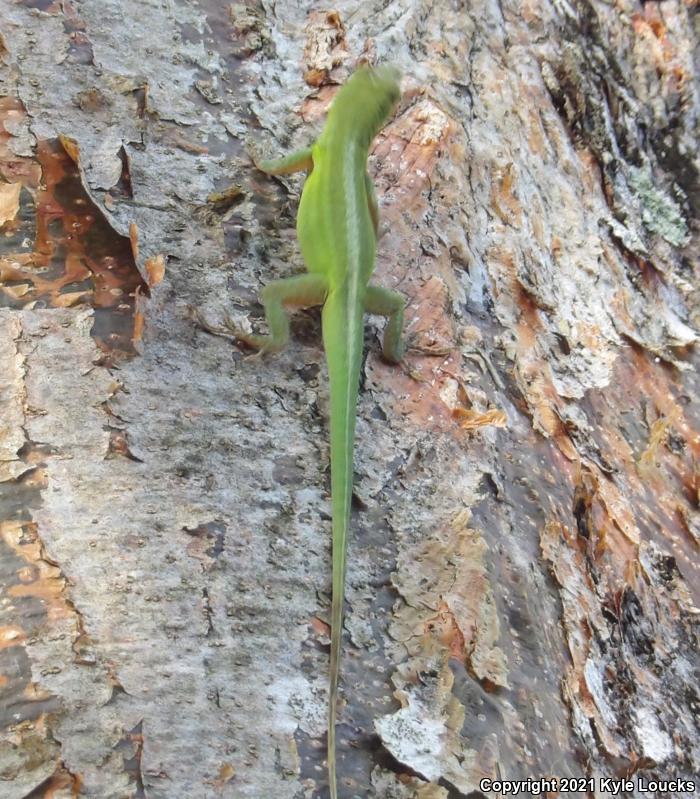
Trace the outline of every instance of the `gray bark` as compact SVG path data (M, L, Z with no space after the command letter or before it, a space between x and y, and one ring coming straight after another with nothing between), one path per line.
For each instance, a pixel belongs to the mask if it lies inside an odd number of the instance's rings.
M700 190L697 10L688 3L591 0L469 3L423 0L336 4L332 12L307 2L0 1L2 77L0 160L3 230L0 329L0 797L325 797L325 723L330 565L327 389L317 313L298 314L291 346L281 355L257 362L193 324L191 310L263 323L256 296L264 283L303 269L293 230L301 181L268 179L253 168L251 154L281 155L314 139L334 90L362 59L395 63L403 72L401 107L377 140L369 163L383 213L376 279L405 293L411 348L401 369L380 361L379 320L370 319L359 411L339 734L340 796L449 799L479 791L481 778L590 777L589 795L609 796L602 778L631 778L626 794L643 796L639 779L692 779L699 769L697 618L698 614L698 213ZM233 182L241 191L216 200L211 195ZM140 245L131 259L128 230Z

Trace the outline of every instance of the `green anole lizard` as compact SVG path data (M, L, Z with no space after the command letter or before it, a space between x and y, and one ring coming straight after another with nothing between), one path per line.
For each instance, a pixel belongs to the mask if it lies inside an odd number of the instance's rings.
M327 745L330 799L337 799L335 726L342 634L347 542L352 493L354 436L363 346L363 316L365 312L388 317L383 343L383 358L396 364L404 353L401 339L405 299L400 294L368 283L374 269L378 222L378 204L366 165L370 145L399 100L398 72L391 67L361 67L352 75L333 100L323 132L311 147L293 153L284 158L256 164L263 172L278 175L307 170L297 218L297 233L308 274L271 282L260 292L270 332L267 337L235 331L236 338L266 353L282 350L289 337L289 320L284 308L323 305L322 328L330 382L331 491L332 499L332 594L330 672Z

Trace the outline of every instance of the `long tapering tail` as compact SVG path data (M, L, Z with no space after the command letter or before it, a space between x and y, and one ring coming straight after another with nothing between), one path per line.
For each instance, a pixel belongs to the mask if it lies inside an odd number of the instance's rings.
M330 394L332 529L332 590L331 635L327 753L331 799L337 799L336 766L336 712L342 639L347 543L353 483L353 459L356 412L363 341L363 313L361 300L352 292L352 284L328 295L323 312L323 334L329 372Z

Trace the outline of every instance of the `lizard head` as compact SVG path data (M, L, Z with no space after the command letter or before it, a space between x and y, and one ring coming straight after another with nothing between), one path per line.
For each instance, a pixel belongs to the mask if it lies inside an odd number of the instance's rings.
M391 65L383 65L375 67L363 67L355 73L361 76L365 71L369 81L372 85L374 92L379 95L383 95L389 103L389 112L399 100L400 96L400 90L399 85L401 74L397 68Z
M393 66L384 65L375 67L362 66L354 72L336 96L329 116L342 117L344 125L351 127L359 133L368 146L394 109L400 97L400 72Z

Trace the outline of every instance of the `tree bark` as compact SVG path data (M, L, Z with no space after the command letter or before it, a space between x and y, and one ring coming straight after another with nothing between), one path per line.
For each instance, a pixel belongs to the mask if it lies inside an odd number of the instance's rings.
M612 0L340 2L331 10L308 3L0 0L0 159L3 242L0 265L0 795L4 797L246 797L324 797L330 567L327 385L317 312L295 315L293 343L281 355L257 361L195 325L191 310L263 323L256 297L263 284L303 269L293 230L301 180L271 179L254 170L252 155L278 156L314 140L335 90L362 60L395 63L403 72L401 107L375 142L369 163L382 210L376 280L406 294L409 351L401 368L381 362L377 320L369 320L356 443L356 496L350 545L339 735L340 796L431 799L503 793L481 781L581 777L581 792L558 785L561 795L612 796L611 779L624 779L622 794L639 797L650 780L693 780L700 769L697 654L700 418L698 407L698 211L700 206L698 12L693 2ZM694 789L677 785L650 792L690 797Z

